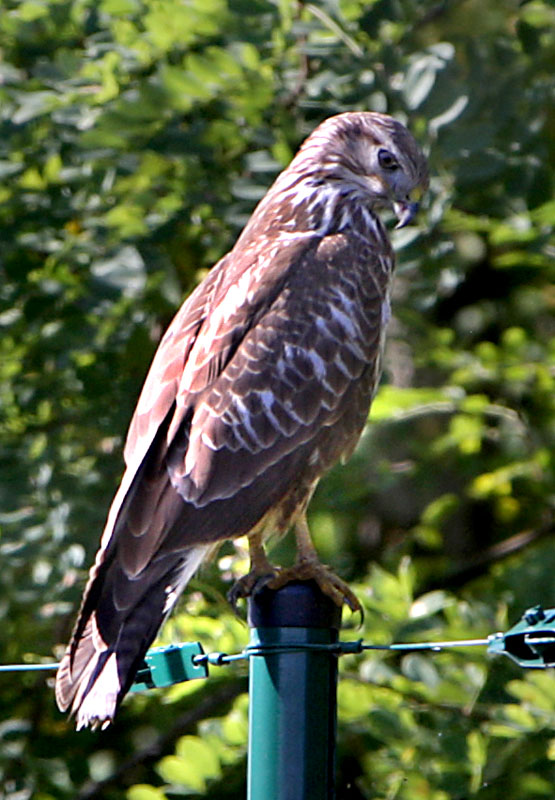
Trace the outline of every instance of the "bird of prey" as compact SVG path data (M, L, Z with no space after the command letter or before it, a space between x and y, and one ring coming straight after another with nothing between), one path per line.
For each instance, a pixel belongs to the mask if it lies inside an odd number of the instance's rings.
M388 115L369 112L349 112L328 118L313 132L258 205L232 250L222 258L183 304L158 347L131 423L124 451L126 470L110 511L70 643L57 672L56 695L60 709L76 713L77 727L109 725L160 626L195 571L223 540L248 535L252 569L232 590L233 601L256 590L261 578L273 589L295 579L313 579L338 603L358 607L357 599L344 583L319 561L306 524L306 508L320 478L335 462L351 455L363 428L379 378L394 261L391 245L377 211L390 206L402 227L411 221L417 209L414 193L428 188L428 170L424 155L405 126ZM282 570L270 564L263 547L267 536L286 533L292 527L296 533L297 563Z

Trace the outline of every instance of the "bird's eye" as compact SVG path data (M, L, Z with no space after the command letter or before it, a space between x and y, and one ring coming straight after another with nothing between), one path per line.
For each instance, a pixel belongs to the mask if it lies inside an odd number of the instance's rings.
M390 170L396 170L399 166L399 165L396 159L389 151L385 149L381 149L378 153L378 160L380 165L383 169Z

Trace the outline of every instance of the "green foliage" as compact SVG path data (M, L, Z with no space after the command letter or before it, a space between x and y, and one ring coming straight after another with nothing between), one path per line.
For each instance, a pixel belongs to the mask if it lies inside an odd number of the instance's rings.
M533 741L537 759L545 759L544 770L540 770L544 787L552 780L553 770L549 762L550 732L555 712L553 678L548 672L521 674L510 662L500 663L479 650L449 650L438 654L377 654L371 651L364 657L345 657L339 690L340 752L345 756L354 748L365 767L358 780L363 796L411 798L416 796L440 798L522 796L523 774ZM506 627L506 609L500 601L501 593L490 603L457 599L447 591L435 591L414 598L415 574L402 560L397 576L375 567L359 590L367 611L363 639L374 642L454 640L486 636L500 625Z
M366 434L348 467L335 469L319 489L312 508L313 535L324 559L356 584L367 611L363 637L372 642L477 637L508 627L529 604L555 605L551 586L555 559L545 534L552 531L555 428L555 341L553 323L553 87L555 12L547 0L442 3L345 0L292 3L279 0L0 0L0 518L2 662L50 660L66 637L121 468L122 439L156 342L183 296L230 246L256 202L314 124L329 114L354 108L388 111L406 119L431 153L432 189L419 225L396 233L399 266L385 375ZM472 652L346 657L341 662L338 797L514 800L550 797L555 779L553 737L555 698L550 673L522 673L515 665ZM130 698L111 731L76 735L53 707L50 679L39 673L0 676L0 796L46 800L93 797L144 800L180 795L224 798L244 795L246 708L243 665L213 671L211 679ZM163 630L162 641L200 639L207 650L237 651L246 643L247 629L231 615L222 597L246 564L241 544L222 549L218 563L196 580L179 613ZM292 558L287 540L276 547L276 560Z

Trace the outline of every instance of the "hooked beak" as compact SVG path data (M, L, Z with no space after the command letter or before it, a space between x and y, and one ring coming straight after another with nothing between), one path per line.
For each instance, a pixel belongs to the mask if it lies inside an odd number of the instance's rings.
M393 204L393 208L399 223L394 228L398 229L402 228L411 223L419 209L419 202L412 202L407 200L403 202L397 202Z
M422 195L422 187L415 187L415 189L401 201L393 202L393 209L398 220L396 227L396 229L402 228L411 223L419 209L419 201Z

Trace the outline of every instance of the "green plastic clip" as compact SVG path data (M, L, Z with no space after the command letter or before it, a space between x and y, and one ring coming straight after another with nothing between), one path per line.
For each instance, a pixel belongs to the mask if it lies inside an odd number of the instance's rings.
M142 665L138 671L130 691L140 691L167 686L194 679L208 677L208 659L199 659L198 656L204 656L203 648L199 642L189 642L180 644L156 648L149 650L146 655Z
M505 633L499 633L492 636L488 649L489 653L506 655L522 667L543 669L555 666L555 609L543 609L539 604L527 610L520 621Z

